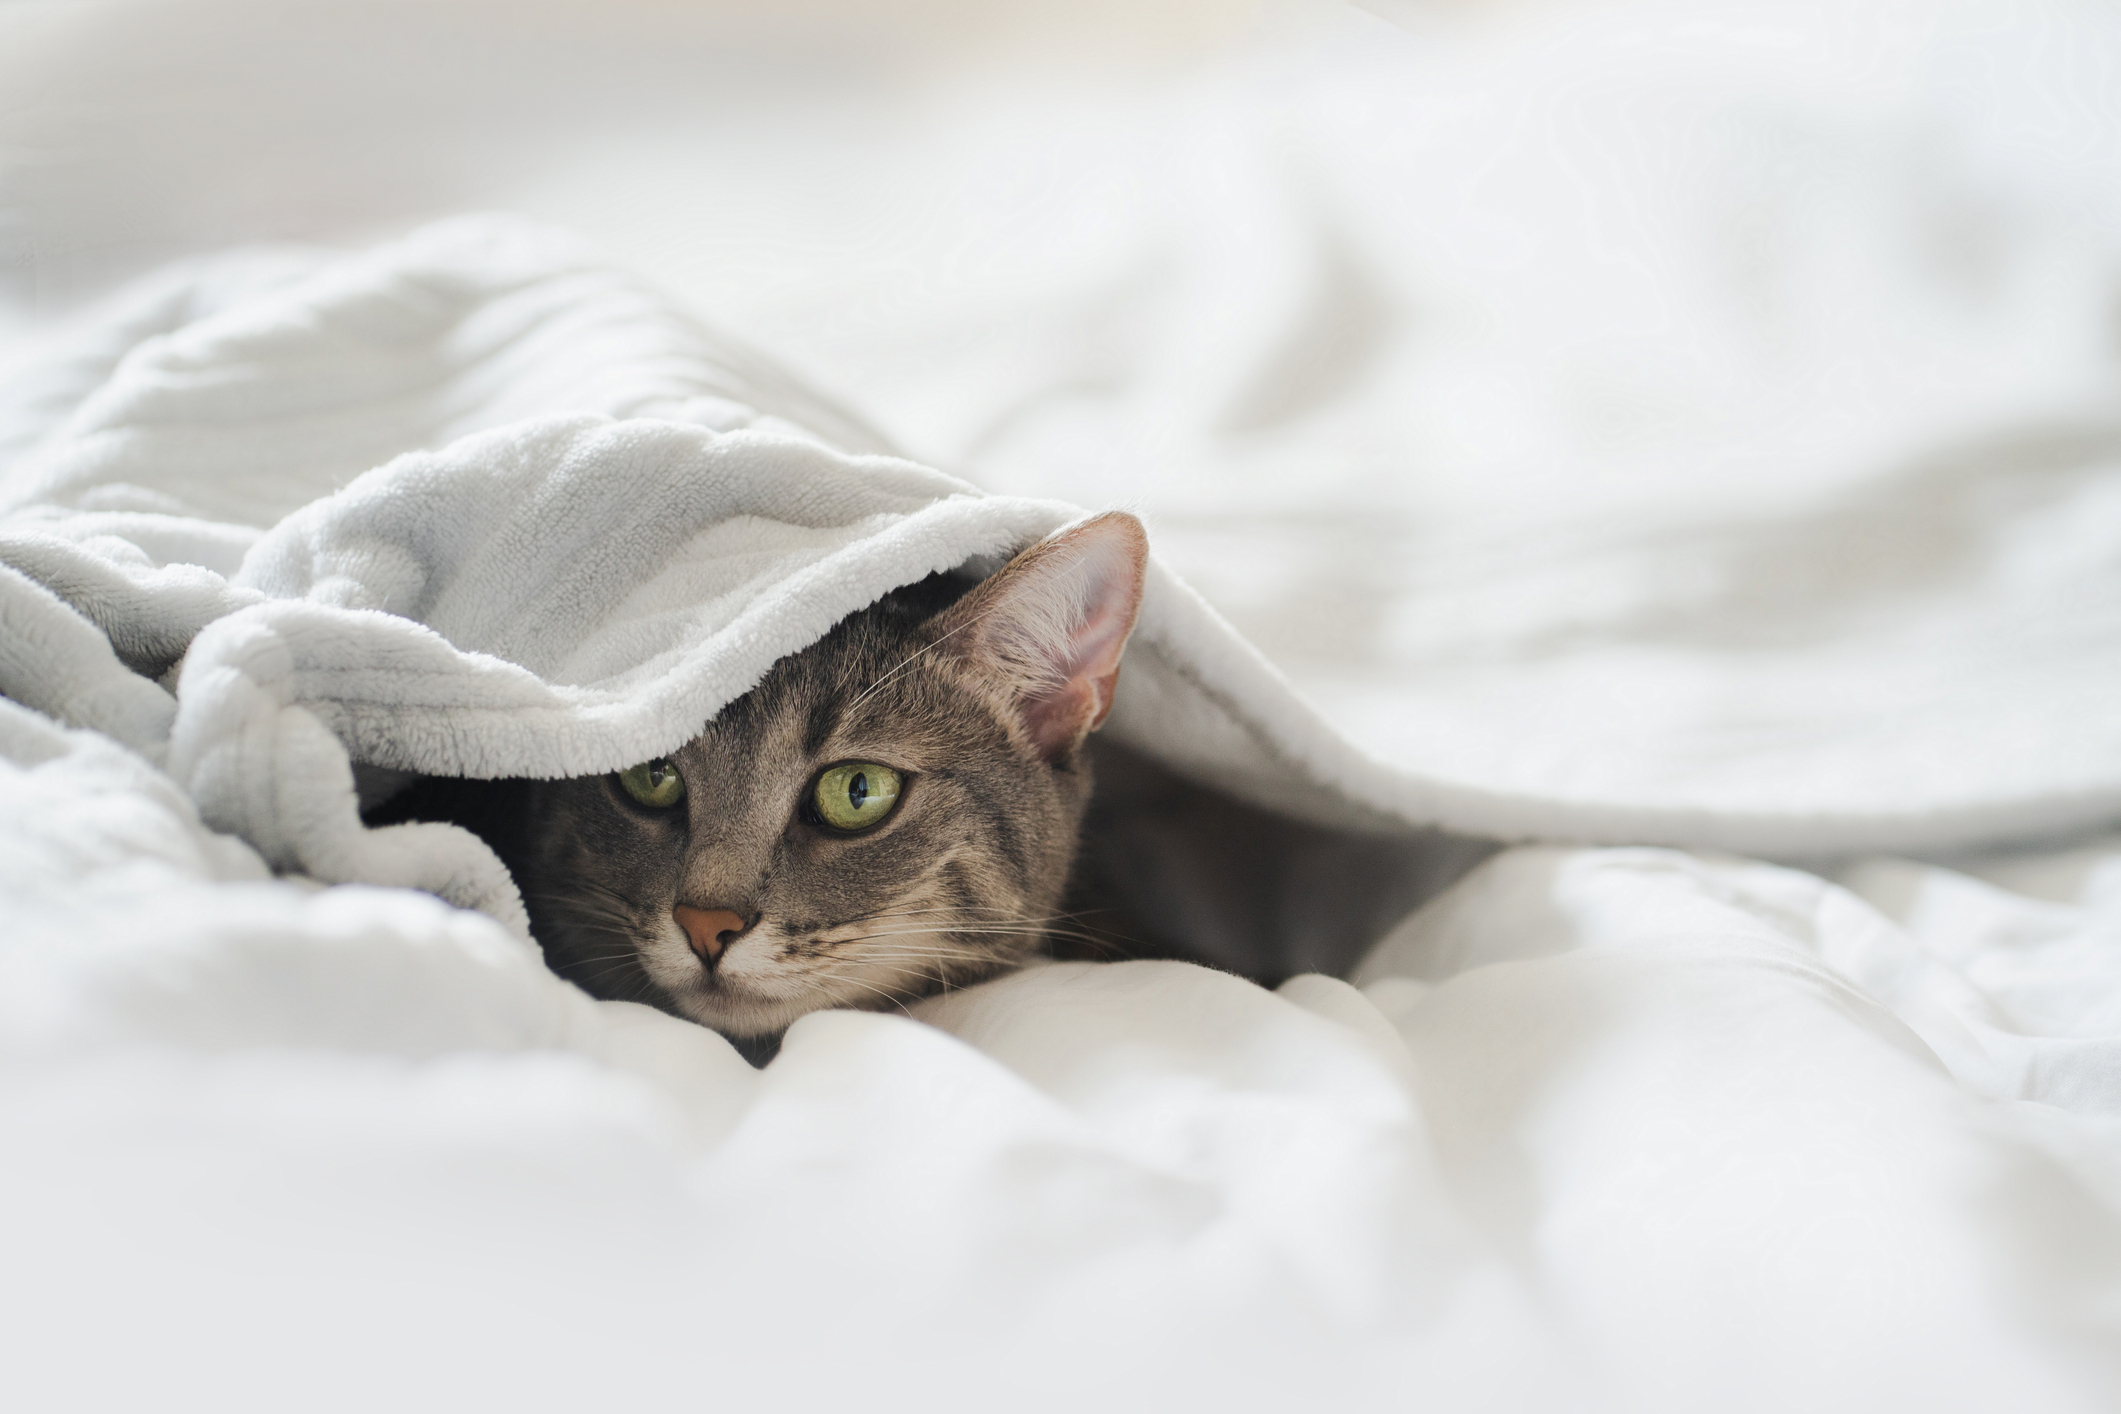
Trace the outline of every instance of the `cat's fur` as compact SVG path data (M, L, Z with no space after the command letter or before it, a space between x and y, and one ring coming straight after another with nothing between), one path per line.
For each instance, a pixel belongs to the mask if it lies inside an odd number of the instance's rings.
M1037 544L982 583L935 575L848 617L818 643L785 659L671 757L687 784L683 802L663 811L637 804L614 775L563 780L425 781L379 811L374 820L450 820L478 832L511 868L551 967L599 997L645 1001L739 1038L772 1038L802 1013L829 1007L885 1008L1010 969L1034 953L1055 921L1092 786L1083 741L1109 711L1121 653L1139 607L1147 542L1133 517L1108 514ZM904 775L897 810L874 830L848 837L825 828L805 802L821 770L844 761L882 762ZM749 926L716 954L687 936L687 910L733 913Z

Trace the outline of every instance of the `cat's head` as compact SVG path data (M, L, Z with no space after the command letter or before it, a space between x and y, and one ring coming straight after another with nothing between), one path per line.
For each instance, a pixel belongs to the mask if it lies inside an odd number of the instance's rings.
M1081 743L1111 709L1121 654L1139 609L1147 541L1134 517L1110 513L1039 542L975 587L938 575L851 616L819 643L784 660L671 756L608 776L523 784L514 820L492 832L524 893L535 933L554 968L598 996L647 1001L740 1038L775 1034L804 1012L833 1007L884 1008L1006 970L1036 951L1066 882L1091 784Z

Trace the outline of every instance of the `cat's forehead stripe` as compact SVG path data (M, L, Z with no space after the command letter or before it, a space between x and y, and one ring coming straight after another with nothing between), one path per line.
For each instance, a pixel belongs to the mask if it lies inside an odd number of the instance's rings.
M814 756L820 753L839 725L841 713L840 706L834 694L818 693L811 702L806 717L802 746L805 754Z

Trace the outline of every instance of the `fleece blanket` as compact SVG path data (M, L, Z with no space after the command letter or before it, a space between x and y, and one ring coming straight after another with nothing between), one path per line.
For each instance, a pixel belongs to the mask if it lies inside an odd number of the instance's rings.
M52 357L84 384L18 396L5 500L7 648L0 689L68 724L104 731L168 770L212 827L246 840L277 868L325 881L417 886L524 927L512 884L480 843L448 827L362 828L351 758L386 789L395 773L551 777L608 771L676 748L783 656L884 592L938 570L989 567L1080 513L1068 506L995 496L898 459L849 456L823 438L860 441L859 424L791 391L558 238L503 220L469 220L430 228L373 255L305 270L290 257L244 257L139 290L78 337L86 352ZM1243 796L1340 823L1419 820L1428 802L1398 799L1195 595L1156 571L1115 736ZM244 290L227 308L211 307L213 291Z
M322 880L415 886L524 926L509 880L481 844L447 827L362 828L350 762L381 772L550 777L608 771L676 748L771 665L879 594L936 570L988 566L1078 513L1066 505L992 495L901 460L845 452L872 435L553 236L503 220L462 220L344 262L240 256L136 290L43 361L8 405L15 456L0 487L8 645L0 659L0 691L69 725L103 730L170 772L213 828L246 840L277 868ZM1205 785L1319 823L1384 830L1431 826L1490 836L1734 843L1758 850L1909 845L2073 826L2114 807L2097 763L2117 758L2102 711L2038 733L2004 730L2013 712L2044 713L2121 670L2082 584L2035 576L2023 612L2053 611L2047 633L1998 706L1994 739L2069 756L2081 769L1960 772L1951 799L1893 784L1909 773L1875 772L1869 793L1848 786L1849 743L1875 729L1869 702L1850 703L1848 730L1771 754L1785 773L1771 797L1712 768L1684 811L1644 795L1586 800L1564 770L1544 789L1425 772L1421 752L1367 753L1328 724L1183 584L1155 567L1108 735ZM1782 692L1833 693L1851 644L1827 633L1786 669ZM1947 712L1896 722L1897 748L1950 762L1966 723ZM1963 645L1918 637L1900 654L1917 677L1965 667Z

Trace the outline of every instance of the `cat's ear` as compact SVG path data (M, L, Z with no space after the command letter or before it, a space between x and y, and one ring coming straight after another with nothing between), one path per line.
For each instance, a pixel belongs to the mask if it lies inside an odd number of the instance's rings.
M1116 512L1100 515L1030 546L934 621L941 647L1006 688L1031 741L1047 761L1062 759L1105 720L1114 699L1121 655L1139 613L1148 550L1145 530L1133 515Z

